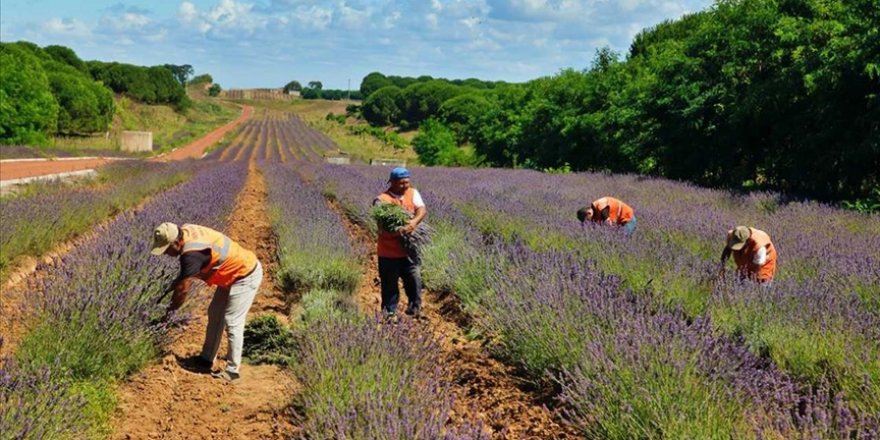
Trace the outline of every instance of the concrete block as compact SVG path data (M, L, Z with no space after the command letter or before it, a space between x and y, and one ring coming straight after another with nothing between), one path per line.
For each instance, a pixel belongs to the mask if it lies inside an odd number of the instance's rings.
M406 165L406 161L399 159L386 159L379 158L375 159L371 159L370 164L378 166L403 167L407 166Z
M124 151L140 152L145 151L152 151L152 132L132 131L123 131L121 137L121 149Z

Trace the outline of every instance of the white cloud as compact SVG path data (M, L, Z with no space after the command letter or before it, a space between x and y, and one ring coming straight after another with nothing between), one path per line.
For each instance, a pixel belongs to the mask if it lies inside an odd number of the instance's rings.
M437 14L433 13L430 13L425 15L425 20L430 28L433 29L437 29L438 27L439 19Z
M372 13L371 9L356 9L351 7L344 3L343 3L338 6L339 12L338 17L343 26L350 29L361 29L365 27L369 24Z
M178 9L178 16L181 21L187 22L191 22L197 19L199 14L194 4L187 1L183 1L180 5Z
M81 38L92 36L92 27L86 23L75 18L70 19L52 18L47 21L43 22L41 26L41 31L58 36L65 36Z
M254 4L239 2L232 0L220 0L220 2L210 9L202 11L193 3L186 1L182 2L178 8L177 18L182 23L193 27L201 33L210 33L215 36L228 37L235 33L242 33L250 34L266 28L269 22L268 16L253 12Z

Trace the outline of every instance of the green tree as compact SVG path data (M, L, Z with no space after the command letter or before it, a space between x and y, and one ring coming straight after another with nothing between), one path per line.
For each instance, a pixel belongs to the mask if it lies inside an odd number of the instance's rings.
M73 50L67 47L58 45L49 45L42 49L56 61L70 66L83 73L88 74L88 70L85 64L77 55Z
M58 105L52 94L47 77L40 60L29 50L17 44L0 43L0 142L7 144L32 144L44 142L47 134L55 128L57 121Z
M219 95L222 90L221 86L219 84L215 83L209 87L208 92L209 96L215 97Z
M359 89L362 95L366 98L374 92L384 87L394 85L393 82L384 75L378 72L372 72L363 78Z
M314 80L316 81L309 81L308 86L309 88L317 90L321 90L323 87L323 85L321 81Z
M55 131L62 133L87 133L106 130L112 120L114 107L111 91L74 69L59 63L49 64L48 78L52 92L60 107Z
M460 145L473 140L476 135L478 122L482 116L489 112L493 109L494 105L482 92L471 92L451 98L442 103L438 111L439 120L454 131L457 143Z
M209 74L201 74L194 77L190 80L188 84L192 85L203 84L209 84L213 83L213 79L211 75Z
M161 66L169 70L172 74L175 80L181 85L185 86L189 77L193 75L194 71L192 66L188 64L179 65L169 64L165 64Z
M402 94L401 89L395 86L387 86L377 90L365 98L361 107L361 111L365 119L373 126L385 126L400 120L401 111L398 103L401 99Z
M441 105L448 100L464 92L465 89L453 85L445 81L437 80L430 80L426 82L419 82L412 84L402 91L405 105L400 107L403 112L402 118L413 124L418 124L423 121L438 114Z
M295 80L291 80L293 81L288 82L283 88L284 93L288 93L291 91L301 91L303 88L299 81Z
M418 156L421 163L428 166L441 165L441 158L445 157L448 161L454 154L452 151L458 150L454 134L451 130L435 119L429 119L424 122L420 128L420 132L413 140L413 147Z

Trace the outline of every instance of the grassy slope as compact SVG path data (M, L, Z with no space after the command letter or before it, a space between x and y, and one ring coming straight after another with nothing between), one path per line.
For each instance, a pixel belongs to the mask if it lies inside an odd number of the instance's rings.
M0 152L0 158L27 157L53 157L107 155L136 156L119 151L119 137L123 130L146 131L153 131L154 154L165 152L188 143L233 119L240 114L240 109L236 106L218 99L209 97L199 86L188 87L188 93L193 101L192 107L183 115L176 112L172 107L164 105L145 105L132 100L124 96L115 96L116 111L108 136L104 133L82 137L54 137L50 146L38 147L19 147L7 148Z
M390 158L406 160L408 164L414 164L418 161L417 156L410 146L404 149L397 149L370 135L358 135L351 132L350 127L368 124L349 117L344 125L325 119L328 113L345 114L345 107L355 101L299 100L290 101L237 100L233 102L295 113L316 129L324 133L340 146L340 150L351 156L354 161L368 163L371 158ZM414 136L415 132L400 134L409 141Z

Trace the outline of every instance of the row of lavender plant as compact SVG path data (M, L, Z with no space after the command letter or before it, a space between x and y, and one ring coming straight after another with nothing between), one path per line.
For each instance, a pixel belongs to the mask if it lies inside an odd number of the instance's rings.
M291 167L271 164L263 166L269 189L269 201L278 242L280 282L294 293L303 295L294 310L294 327L297 333L297 350L291 367L301 386L295 402L300 411L297 417L305 439L481 439L481 426L446 427L451 398L435 342L410 324L384 325L372 317L365 317L356 310L352 296L360 278L363 250L353 247L339 216L330 209L319 191L305 184L300 174Z
M646 437L719 438L760 438L773 434L787 437L870 438L876 435L878 421L864 401L846 402L839 395L830 399L827 391L816 393L744 349L739 339L718 334L707 317L695 321L677 311L657 311L657 301L643 294L633 295L619 278L600 275L608 272L599 257L567 247L560 251L536 252L522 244L484 247L477 231L503 233L505 215L473 217L452 206L468 192L453 184L439 187L443 196L421 187L430 207L432 222L441 231L439 243L452 251L453 259L437 264L430 254L425 259L426 283L433 265L437 287L453 287L482 325L500 336L505 354L526 367L535 377L554 372L567 391L562 395L573 421L590 434L618 438L631 438L635 432ZM317 185L337 187L336 196L354 206L366 207L371 193L382 186L381 171L324 166ZM481 206L491 210L505 194L495 194L496 199L480 199ZM417 184L425 182L429 170L417 170ZM515 212L527 217L527 205ZM609 233L603 230L589 230L597 234ZM523 237L513 233L512 242Z
M3 213L3 220L0 225L0 279L5 275L16 260L23 255L39 256L58 243L71 238L88 230L95 224L140 202L145 197L179 183L191 176L190 165L177 163L172 164L138 161L125 161L108 165L100 169L97 180L78 185L73 185L57 181L33 185L25 194L0 198L0 209Z
M110 223L96 229L95 238L80 245L51 267L42 267L47 275L30 287L27 306L30 318L27 332L22 338L12 359L4 362L0 376L7 379L0 385L0 402L5 406L0 421L0 432L11 438L93 437L100 435L102 426L110 417L114 400L111 383L135 371L153 358L164 343L168 328L177 322L160 322L163 306L156 304L156 299L178 271L174 259L150 256L152 229L161 222L196 223L222 230L247 173L245 166L208 164L188 182L157 195L142 210L123 214ZM15 409L11 411L7 405L15 403ZM44 419L44 414L52 414L52 418ZM70 401L84 403L68 405Z
M766 193L742 197L663 180L588 174L555 176L531 171L420 169L420 183L443 194L484 232L526 241L532 247L586 251L603 271L620 276L628 289L651 294L652 300L671 310L681 307L690 317L711 316L716 326L730 336L742 337L755 354L766 356L797 379L841 393L864 413L880 413L880 362L880 259L875 251L880 247L880 218L807 202L795 202L780 207L778 197ZM718 258L726 230L743 222L769 231L780 252L778 276L771 289L757 289L732 278L724 282L716 280ZM578 225L572 213L593 196L618 193L636 207L640 230L629 238L607 228ZM382 171L364 169L370 176L381 180Z

